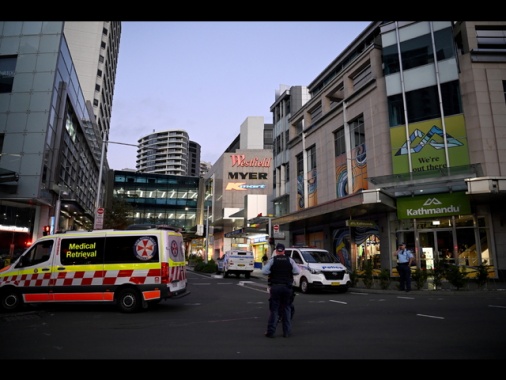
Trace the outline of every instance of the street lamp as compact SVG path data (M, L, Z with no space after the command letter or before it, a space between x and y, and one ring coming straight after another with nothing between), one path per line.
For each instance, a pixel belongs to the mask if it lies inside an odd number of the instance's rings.
M110 143L130 146L137 147L137 145L119 142L115 142L106 140L102 140L102 146L100 164L99 170L99 174L97 188L97 192L95 204L95 222L94 229L98 229L97 221L98 217L98 211L101 207L101 191L102 185L103 169L105 156L105 152L106 146Z

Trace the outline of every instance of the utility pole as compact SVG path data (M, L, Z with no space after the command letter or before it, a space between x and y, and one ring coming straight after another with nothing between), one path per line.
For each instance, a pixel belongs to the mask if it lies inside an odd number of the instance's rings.
M207 263L208 263L209 245L209 206L207 206L206 219L206 248L204 262Z

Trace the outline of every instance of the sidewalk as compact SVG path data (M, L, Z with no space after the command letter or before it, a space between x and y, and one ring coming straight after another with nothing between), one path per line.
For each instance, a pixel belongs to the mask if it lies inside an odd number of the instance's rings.
M470 283L463 288L459 289L452 289L452 287L449 283L445 283L443 289L424 289L418 290L414 286L410 295L422 295L420 294L429 295L459 295L494 292L502 292L506 297L506 282L492 279L482 288L477 288L476 283ZM380 289L378 284L374 284L372 288L366 288L360 280L356 287L351 287L348 291L368 293L393 293L397 294L400 293L396 287L396 283L394 280L388 290ZM250 277L267 282L267 277L261 273L261 268L255 268ZM207 275L221 277L223 276L213 273ZM189 271L194 269L188 266Z

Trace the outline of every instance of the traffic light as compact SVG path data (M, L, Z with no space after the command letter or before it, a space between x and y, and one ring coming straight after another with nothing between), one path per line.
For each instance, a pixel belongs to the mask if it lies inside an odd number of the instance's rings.
M50 231L50 227L49 225L45 225L43 228L43 236L47 236L48 235Z

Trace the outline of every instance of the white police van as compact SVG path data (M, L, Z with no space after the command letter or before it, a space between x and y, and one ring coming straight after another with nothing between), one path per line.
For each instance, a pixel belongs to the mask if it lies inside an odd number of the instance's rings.
M324 249L305 247L286 247L285 254L293 259L300 269L300 274L294 276L294 286L299 289L302 293L307 293L314 289L333 289L342 292L346 292L351 285L350 275L347 268L337 260L337 258Z
M230 250L226 251L223 257L217 261L217 273L222 273L224 278L226 278L230 275L233 274L238 277L242 274L244 274L245 278L249 279L251 274L254 270L254 256L252 251L242 250Z

